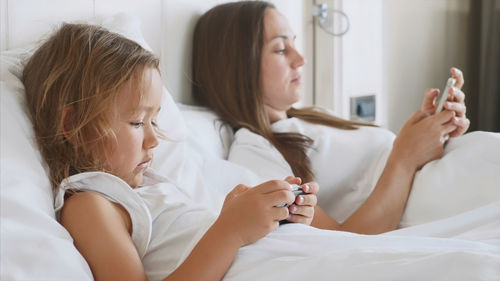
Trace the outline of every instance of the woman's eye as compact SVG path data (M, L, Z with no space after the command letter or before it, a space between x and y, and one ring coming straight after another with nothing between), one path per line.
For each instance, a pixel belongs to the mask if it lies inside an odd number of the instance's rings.
M152 120L151 123L152 126L154 127L158 127L157 121L156 120Z
M132 122L129 124L136 128L140 128L140 127L144 126L144 123L142 122Z
M287 48L282 48L284 49L280 49L276 51L277 54L281 54L280 55L285 53L286 49Z

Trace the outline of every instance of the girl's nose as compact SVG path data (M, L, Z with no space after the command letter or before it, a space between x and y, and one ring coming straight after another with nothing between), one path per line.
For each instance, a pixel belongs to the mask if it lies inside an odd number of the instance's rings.
M155 129L152 125L148 125L145 133L144 144L144 145L146 149L150 149L154 148L159 145L158 136L156 132Z

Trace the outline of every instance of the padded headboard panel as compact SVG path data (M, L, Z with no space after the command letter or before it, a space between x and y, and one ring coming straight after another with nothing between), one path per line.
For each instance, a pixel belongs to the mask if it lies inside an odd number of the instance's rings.
M1 32L0 43L1 51L23 46L38 40L42 34L46 34L52 30L55 25L63 21L68 22L91 18L95 16L105 16L123 12L134 15L141 20L141 27L144 37L155 53L161 60L161 67L163 74L163 81L176 101L188 104L192 104L190 92L190 64L192 31L198 17L204 12L217 4L229 1L214 0L69 0L0 0L0 26ZM279 9L290 19L300 19L290 23L300 39L302 31L302 1L274 0Z

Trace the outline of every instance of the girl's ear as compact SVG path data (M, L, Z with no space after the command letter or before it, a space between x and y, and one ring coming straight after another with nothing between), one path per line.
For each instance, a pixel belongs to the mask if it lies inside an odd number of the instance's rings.
M64 137L68 142L73 143L72 141L72 137L70 132L72 131L74 122L74 110L72 105L67 105L63 107L62 116L62 133Z

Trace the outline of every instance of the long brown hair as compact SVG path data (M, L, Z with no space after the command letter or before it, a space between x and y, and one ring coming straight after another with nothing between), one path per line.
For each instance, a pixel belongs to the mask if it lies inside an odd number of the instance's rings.
M82 24L63 24L55 33L42 44L28 61L23 72L23 80L26 90L27 105L40 151L50 170L51 182L54 188L65 178L76 173L95 170L104 170L104 164L98 155L107 155L113 148L108 140L115 138L108 121L120 88L126 83L134 79L142 82L146 68L158 68L159 60L152 54L133 41L100 27ZM69 109L71 113L71 118L65 117Z
M196 102L210 108L216 112L220 118L230 124L234 130L244 127L266 138L279 150L291 167L295 175L300 177L305 181L314 180L310 160L306 152L313 142L310 137L297 133L278 133L272 132L270 127L271 123L264 108L262 93L260 87L261 60L264 32L264 17L266 9L275 8L273 4L263 1L243 1L219 5L206 12L198 21L195 27L193 39L192 66L192 93ZM288 117L296 117L309 122L348 130L357 129L356 125L365 125L361 123L340 119L314 107L299 109L292 108L287 111Z

